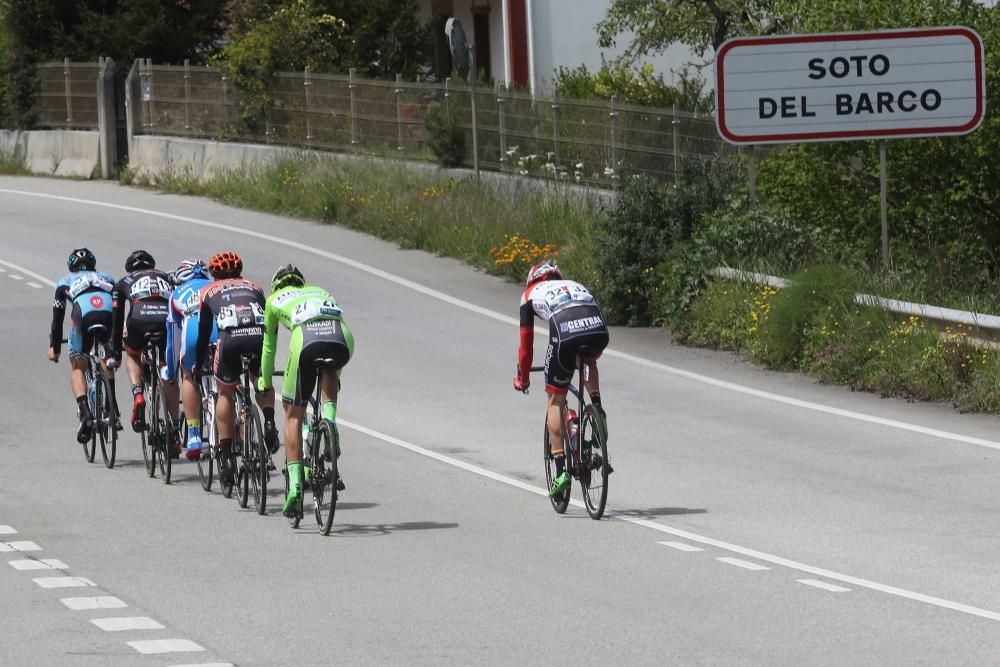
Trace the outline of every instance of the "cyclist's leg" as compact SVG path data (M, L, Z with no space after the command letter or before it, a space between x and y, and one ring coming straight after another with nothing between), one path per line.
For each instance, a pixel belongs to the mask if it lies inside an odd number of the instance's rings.
M183 323L179 346L179 365L182 376L181 387L181 396L187 428L187 441L185 450L188 458L196 458L200 456L202 445L200 416L201 398L200 389L194 375L194 370L196 355L197 331L197 318L189 318Z
M130 383L133 400L132 416L130 421L133 431L140 432L145 429L145 398L143 394L144 388L141 365L141 356L144 343L142 326L130 318L126 320L123 336L123 350L125 354L125 363L126 373Z
M231 457L235 426L235 404L234 395L237 388L241 371L241 346L229 336L228 332L220 332L217 345L214 371L218 392L216 404L216 425L219 438L219 446L222 455L220 459L220 479L228 478L232 479Z
M289 492L283 508L283 513L288 514L297 512L302 497L304 484L303 463L302 422L315 379L315 372L310 358L302 356L302 329L297 327L292 333L289 351L282 388L282 398L285 409L285 447L286 469L289 481Z

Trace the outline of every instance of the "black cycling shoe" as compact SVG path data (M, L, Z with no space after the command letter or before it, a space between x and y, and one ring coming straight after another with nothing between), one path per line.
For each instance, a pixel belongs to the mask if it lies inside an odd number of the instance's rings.
M336 489L339 491L343 491L347 488L346 487L343 481L343 479L338 473L338 477L336 481Z
M91 440L93 432L94 421L93 417L89 416L81 420L77 435L77 440L79 444L85 444Z
M223 455L218 457L219 473L219 477L220 483L227 485L231 485L235 483L235 467L233 459L228 455Z
M264 428L264 436L265 442L271 454L276 454L280 447L278 432L275 423L272 421L265 421Z

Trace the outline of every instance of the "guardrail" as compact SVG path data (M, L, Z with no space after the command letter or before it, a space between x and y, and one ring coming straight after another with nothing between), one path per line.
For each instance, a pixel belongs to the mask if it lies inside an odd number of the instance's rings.
M994 315L984 314L917 303L860 293L855 295L855 302L860 305L880 308L886 312L907 317L915 316L939 325L959 325L970 327L969 336L979 340L994 343L1000 343L1000 317ZM771 286L781 290L790 283L786 279L765 274L743 271L727 267L717 267L708 273L714 277Z

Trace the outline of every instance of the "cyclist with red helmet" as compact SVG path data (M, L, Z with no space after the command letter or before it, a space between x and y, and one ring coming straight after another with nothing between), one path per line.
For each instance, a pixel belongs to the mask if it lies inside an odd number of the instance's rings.
M220 461L220 479L232 481L234 473L231 459L235 417L234 395L242 372L241 355L248 354L254 358L254 368L251 373L254 384L260 374L260 361L264 338L265 297L261 287L253 281L242 278L243 262L237 253L228 251L215 254L208 264L214 281L201 289L195 368L203 368L214 325L218 328L214 372L219 392L216 407L216 419L221 452ZM275 452L279 443L274 420L274 390L270 389L255 396L265 420L264 428L265 442Z
M80 425L77 435L78 442L85 443L91 439L93 422L86 394L86 382L84 373L87 366L86 356L97 342L108 343L112 328L112 292L115 280L108 274L96 271L96 257L88 248L79 248L72 251L67 260L68 274L58 281L55 290L48 359L57 364L60 353L67 301L71 303L71 326L69 336L69 356L71 367L71 388L78 405ZM113 395L115 390L113 374L108 372ZM117 423L117 401L113 400L116 412L116 428L120 428Z
M116 365L121 363L123 350L126 355L125 365L133 393L132 430L138 433L145 429L145 403L141 361L141 356L146 344L146 335L156 336L161 360L165 358L166 332L166 321L172 285L168 274L156 268L155 259L146 250L136 250L129 255L125 262L126 275L115 284L113 292L113 314L112 347ZM177 415L179 400L179 390L176 383L163 383L163 393L170 415ZM126 303L129 307L126 316Z
M582 284L564 279L557 265L547 259L536 264L529 270L525 290L520 301L520 341L517 372L513 380L514 389L525 392L530 384L530 369L532 365L535 317L548 322L550 335L544 363L545 386L548 398L547 423L557 474L549 491L550 496L559 495L570 481L565 469L565 459L563 443L562 417L567 391L578 363L578 350L585 347L592 351L584 360L587 368L585 385L593 403L606 427L606 419L601 403L597 360L610 341L606 322L595 299Z

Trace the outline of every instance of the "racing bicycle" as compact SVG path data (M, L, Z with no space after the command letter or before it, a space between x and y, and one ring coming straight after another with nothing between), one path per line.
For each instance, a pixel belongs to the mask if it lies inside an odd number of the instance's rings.
M258 357L250 354L241 354L242 367L241 376L242 382L234 394L236 420L238 437L234 439L234 454L237 440L242 440L242 454L238 465L234 465L235 483L240 507L246 508L252 490L255 509L260 516L265 513L267 497L266 491L269 474L268 466L269 454L264 439L260 411L254 401L255 386L251 379L251 372Z
M608 490L608 478L612 470L608 459L606 431L597 409L590 401L584 385L585 359L588 355L588 348L584 347L578 350L578 386L569 385L568 389L578 400L578 407L574 417L572 412L568 413L567 403L563 402L561 409L566 472L579 483L588 513L595 520L602 518L606 506ZM551 489L553 480L556 476L555 459L552 453L546 414L546 422L543 439L543 455L546 478L546 488ZM572 481L561 493L549 498L556 513L564 513L570 501ZM532 372L543 371L545 367L531 367Z
M83 444L85 459L90 463L94 462L97 443L99 442L106 467L110 469L114 467L116 455L117 436L120 429L115 401L111 389L110 381L105 369L106 350L102 338L107 332L103 325L95 324L89 330L97 340L94 351L86 355L87 367L84 371L87 399L94 422L90 439ZM63 338L62 343L66 344L68 340Z
M171 415L161 388L159 372L160 362L158 345L162 335L159 331L145 334L145 344L141 359L142 376L144 383L145 409L149 411L145 427L140 433L146 471L149 477L155 477L158 467L164 483L169 484L171 479L172 446L177 440L180 419L175 415Z

